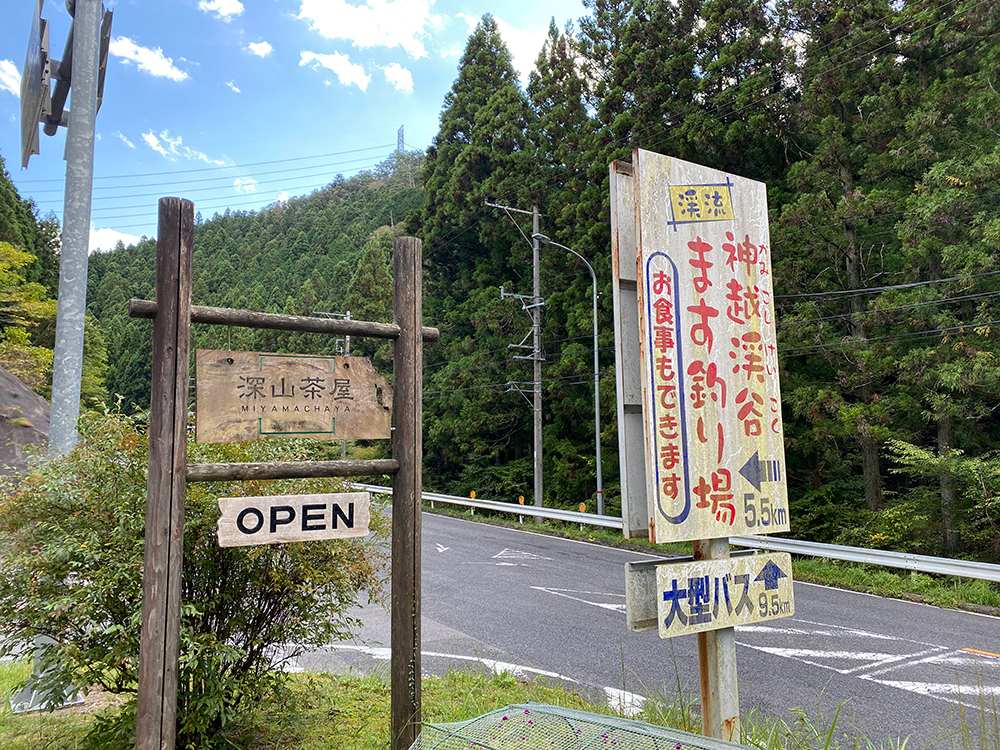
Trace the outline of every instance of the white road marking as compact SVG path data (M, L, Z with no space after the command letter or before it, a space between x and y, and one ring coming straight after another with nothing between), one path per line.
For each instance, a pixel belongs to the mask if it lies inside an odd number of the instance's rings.
M508 549L510 548L505 548L492 557L495 559L507 559L530 560L552 560L552 558L523 551Z
M605 687L604 690L610 707L617 711L624 716L636 716L642 713L643 706L647 699L643 696L616 688Z
M609 610L624 613L626 609L625 603L617 604L601 602L597 602L582 598L572 594L586 594L607 597L625 598L624 594L611 594L603 592L580 591L536 586L531 586L532 589L567 598L576 601Z
M1000 673L976 659L975 654L938 645L824 623L797 620L785 626L758 625L737 628L739 636L773 636L776 641L795 643L796 639L806 639L811 646L819 639L832 645L840 638L859 638L884 644L886 651L853 651L849 649L777 646L746 642L745 638L738 641L739 645L773 655L792 659L848 676L958 705L964 700L974 703L980 695L1000 695L1000 685L992 684ZM953 671L956 677L951 683L916 679L901 679L909 673L921 676L920 668L938 673ZM964 675L969 677L969 684L961 686L959 678ZM816 626L812 629L797 629L795 625ZM888 652L890 645L896 653Z
M438 553L442 553L450 549L449 547L446 547L439 543L436 543L437 551Z
M478 663L483 665L495 674L509 674L519 679L529 679L533 675L546 677L577 685L582 684L577 680L559 673L476 656L470 656L428 651L421 651L422 656ZM643 696L616 688L602 687L601 689L607 697L609 705L627 715L633 716L641 713L642 707L646 700ZM389 660L391 656L391 649L386 647L374 647L349 644L333 644L329 647L333 650L343 650L361 652L380 660Z

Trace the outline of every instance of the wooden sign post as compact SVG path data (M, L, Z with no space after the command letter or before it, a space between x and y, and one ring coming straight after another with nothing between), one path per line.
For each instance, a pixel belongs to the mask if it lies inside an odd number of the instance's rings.
M181 577L182 569L187 437L186 430L194 212L194 203L172 197L160 200L155 288L158 310L154 321L147 495L142 612L137 710L137 750L168 750L175 747Z
M421 242L415 238L395 238L394 324L282 315L190 305L194 207L190 201L164 197L160 202L155 301L130 300L130 316L155 319L146 536L138 690L136 750L171 750L175 749L185 482L393 475L391 602L392 606L392 749L402 750L413 744L420 726L420 521L422 486L422 342L438 340L439 331L421 326ZM394 376L391 394L386 383L362 358L322 357L226 352L199 352L199 363L208 374L198 395L236 414L235 426L199 420L199 439L214 442L293 435L323 439L388 437L390 416L394 417L393 458L380 460L209 464L186 464L190 326L192 322L288 331L300 331L394 339ZM221 499L220 543L228 546L361 536L367 533L369 493ZM261 398L240 398L239 377L245 390ZM250 415L249 402L256 402L256 418Z

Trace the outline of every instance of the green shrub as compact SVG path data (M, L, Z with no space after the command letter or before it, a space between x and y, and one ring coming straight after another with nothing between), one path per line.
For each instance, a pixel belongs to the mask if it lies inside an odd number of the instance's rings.
M95 747L115 747L134 734L136 681L139 649L147 454L147 442L139 423L122 415L89 413L80 418L80 443L69 455L41 465L0 498L0 614L0 653L28 652L36 635L50 636L57 644L45 652L42 666L51 667L47 679L55 685L98 686L109 692L133 696L116 714L96 723L91 738ZM384 518L374 511L369 539L220 549L215 536L218 497L334 491L340 485L330 480L300 480L271 483L254 482L191 484L186 500L178 704L178 747L208 747L218 744L241 711L273 693L282 679L281 663L307 647L326 645L347 635L357 623L348 614L360 591L380 592L384 574ZM193 462L271 461L301 458L310 447L300 442L260 442L217 446L191 445L188 451Z

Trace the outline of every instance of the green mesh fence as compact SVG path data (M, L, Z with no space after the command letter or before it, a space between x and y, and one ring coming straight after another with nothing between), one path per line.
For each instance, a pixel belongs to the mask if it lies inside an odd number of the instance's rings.
M510 706L466 721L441 724L425 724L420 735L410 750L611 750L732 750L739 745L685 732L627 719L596 714L537 703Z

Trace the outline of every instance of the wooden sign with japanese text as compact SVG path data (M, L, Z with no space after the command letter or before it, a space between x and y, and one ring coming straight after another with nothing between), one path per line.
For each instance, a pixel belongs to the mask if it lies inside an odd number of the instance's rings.
M634 155L637 274L647 473L652 541L660 543L788 531L789 527L772 288L766 188L760 183L639 149Z
M219 443L278 437L303 437L319 439L374 439L390 437L392 389L366 358L200 350L196 354L196 442Z
M794 615L791 559L789 553L772 553L743 557L659 565L656 570L657 582L657 605L660 637L666 638L754 623Z
M224 498L218 500L221 515L217 523L218 545L225 547L363 537L369 533L370 511L370 494L366 492L348 493Z

